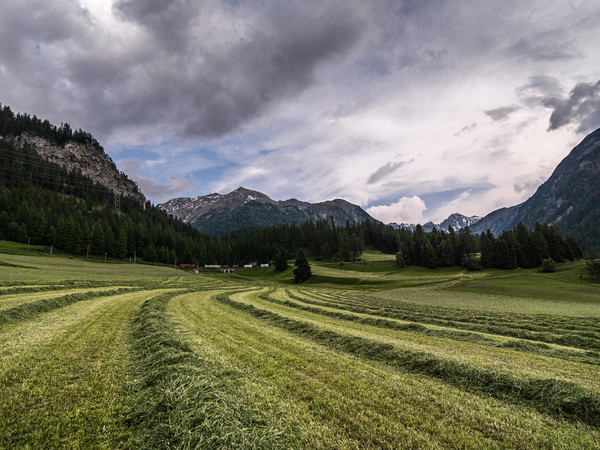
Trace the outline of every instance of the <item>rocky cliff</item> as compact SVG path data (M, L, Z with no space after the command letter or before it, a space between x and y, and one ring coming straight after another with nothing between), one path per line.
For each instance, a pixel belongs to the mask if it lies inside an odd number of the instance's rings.
M11 142L18 147L27 146L36 151L44 160L57 164L70 171L77 170L97 183L124 197L130 197L143 204L147 201L135 182L130 179L123 173L119 171L114 163L104 151L102 147L91 143L81 143L74 140L69 140L63 146L53 143L47 139L27 132L14 136L0 136L0 138Z

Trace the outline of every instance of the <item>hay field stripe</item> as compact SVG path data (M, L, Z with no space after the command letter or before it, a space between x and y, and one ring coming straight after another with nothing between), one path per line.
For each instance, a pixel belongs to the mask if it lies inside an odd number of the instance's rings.
M232 300L251 305L285 317L303 322L338 333L351 335L393 345L411 351L430 353L438 357L451 359L485 369L508 373L518 377L528 376L551 377L577 383L593 389L600 389L600 379L597 375L597 366L516 351L509 348L489 347L462 341L439 337L427 336L409 331L396 330L371 326L320 315L271 303L260 298L265 290L252 293L232 294Z
M228 294L220 294L216 298L221 302L259 318L272 325L289 331L328 347L364 358L387 363L396 368L434 377L471 392L487 395L503 400L526 405L544 413L569 420L582 422L595 427L600 427L600 394L575 383L551 378L519 378L509 374L487 369L478 368L468 364L438 357L426 353L400 349L392 345L354 336L345 335L328 330L324 330L308 323L292 319L243 303L232 300Z
M600 431L582 424L575 427L569 422L552 419L531 409L466 392L434 378L405 373L389 366L330 349L276 327L265 326L264 321L202 295L187 294L173 298L168 310L180 335L193 346L196 353L218 364L221 370L241 372L239 383L243 388L245 401L268 413L269 421L283 432L280 448L517 448L525 442L536 448L550 447L556 442L568 442L578 448L589 448L600 441Z
M143 443L137 441L129 424L124 420L129 410L129 400L127 393L130 371L126 342L128 327L135 309L149 297L165 291L139 291L99 298L92 302L80 302L49 312L30 321L13 324L0 329L0 448L139 448Z
M437 324L442 327L446 327L443 323L448 323L451 328L462 328L467 329L469 323L468 319L471 313L463 311L456 311L456 316L463 315L463 320L457 323L460 325L464 322L465 326L454 326L454 321L441 322L448 319L445 313L442 311L438 313L436 308L427 308L425 313L417 306L410 304L403 304L403 306L398 308L374 308L361 304L359 300L344 302L340 301L329 303L316 300L311 296L306 297L306 291L297 291L293 294L290 289L287 289L288 295L292 298L300 302L308 304L328 307L358 313L364 313L381 317L420 323ZM579 325L579 319L570 322L567 318L564 322L569 322L569 324L563 326L567 329L566 334L573 334L572 331L576 331L583 338L589 337L593 339L600 336L600 321L595 325ZM552 322L543 327L537 329L544 331L552 330L553 333L557 331L557 324ZM505 325L509 325L511 329L518 328L518 322L513 323L506 319ZM504 333L487 333L487 334L504 336ZM538 316L527 316L532 320L536 320ZM491 316L486 319L488 323L493 320ZM590 329L595 332L591 334L587 332ZM398 311L395 314L388 311ZM480 326L477 330L484 330ZM476 328L478 324L473 325ZM511 333L515 333L514 329Z
M76 294L94 291L99 292L112 290L122 288L128 288L125 286L116 285L116 286L93 288L89 288L67 289L59 291L47 292L39 292L23 294L0 296L0 311L8 309L18 305L40 300L54 298L66 295Z
M133 408L130 421L139 431L141 440L149 448L274 448L279 433L265 424L257 411L250 411L242 407L236 391L236 374L215 371L209 362L197 356L188 344L177 336L165 313L166 307L172 298L186 291L158 295L145 301L137 311L131 326L129 341L136 381L132 384Z
M577 331L577 321L572 321L574 329L560 333L561 330L557 330L551 325L544 327L537 327L538 331L524 330L518 327L518 323L513 324L509 322L499 325L490 317L485 319L477 318L477 315L470 315L468 311L455 311L454 317L450 318L450 313L441 308L439 312L430 307L424 311L411 304L406 304L406 310L395 308L380 308L376 311L370 310L370 314L402 320L479 332L487 334L506 336L532 341L536 341L593 351L600 351L600 323L593 333L588 330L587 324L581 332ZM344 310L361 313L369 310L369 306L345 306L340 303L332 303L331 307L337 307ZM305 297L298 300L308 303L315 303ZM534 321L538 319L534 316L530 318ZM564 322L569 322L567 317Z
M302 304L298 297L290 293L288 288L286 292L288 299L275 298L274 293L265 293L258 295L261 299L285 306L321 315L380 328L411 332L428 336L457 340L490 347L507 348L512 350L576 362L595 365L600 365L600 354L570 349L565 347L561 348L553 347L543 343L514 339L508 340L492 335L487 335L471 332L467 332L444 327L432 328L413 322L388 319L363 313L345 313L332 307L318 307Z
M141 288L120 288L106 291L93 291L76 294L68 294L63 296L52 298L39 300L28 303L24 303L2 311L0 311L0 330L3 325L17 322L29 320L41 314L70 305L77 302L94 299L100 297L105 297L117 295L138 290Z

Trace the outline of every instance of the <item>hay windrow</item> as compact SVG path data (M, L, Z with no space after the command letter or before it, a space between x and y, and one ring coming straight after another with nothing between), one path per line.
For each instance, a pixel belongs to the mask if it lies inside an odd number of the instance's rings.
M0 312L0 327L6 324L29 320L41 314L73 304L81 301L90 300L95 298L111 296L137 291L140 288L118 288L120 289L87 292L67 295L59 297L44 299L18 305Z
M366 359L383 362L393 367L415 373L434 377L466 391L489 396L517 404L522 404L546 414L572 421L579 421L595 427L600 427L600 395L575 383L556 379L530 378L519 378L509 374L487 369L478 368L468 364L438 357L428 353L399 349L393 345L355 336L344 335L330 330L323 330L311 324L285 317L247 304L233 301L227 293L217 295L217 300L265 321L271 325L286 330L332 349L348 353Z
M539 315L533 316L515 314L514 321L510 323L510 318L503 314L488 315L470 311L448 310L438 307L434 308L400 302L396 302L395 307L373 305L368 303L362 303L366 298L362 297L360 302L356 300L336 299L328 302L327 306L351 312L370 314L400 320L453 328L464 330L528 340L573 347L596 352L600 349L600 320L590 318L556 318ZM325 303L295 295L288 291L290 298L306 303L321 306Z
M181 291L159 295L147 300L138 310L132 323L129 342L135 380L130 389L134 411L128 421L137 429L146 448L276 448L278 432L265 423L259 411L251 410L243 405L236 381L243 375L236 372L220 372L213 369L210 363L196 355L189 344L177 336L166 315L167 304L175 296L186 292Z

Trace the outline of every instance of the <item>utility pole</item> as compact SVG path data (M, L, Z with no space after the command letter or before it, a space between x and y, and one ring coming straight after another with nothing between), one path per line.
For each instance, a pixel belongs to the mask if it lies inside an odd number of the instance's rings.
M50 250L50 255L52 255L53 247L51 243Z

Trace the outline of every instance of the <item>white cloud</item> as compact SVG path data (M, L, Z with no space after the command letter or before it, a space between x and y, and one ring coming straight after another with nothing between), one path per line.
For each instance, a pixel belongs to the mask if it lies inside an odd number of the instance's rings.
M390 223L394 222L399 223L423 223L423 212L427 209L424 201L420 198L416 196L406 197L401 198L396 202L389 205L373 206L367 209L367 212L373 217L385 223Z

